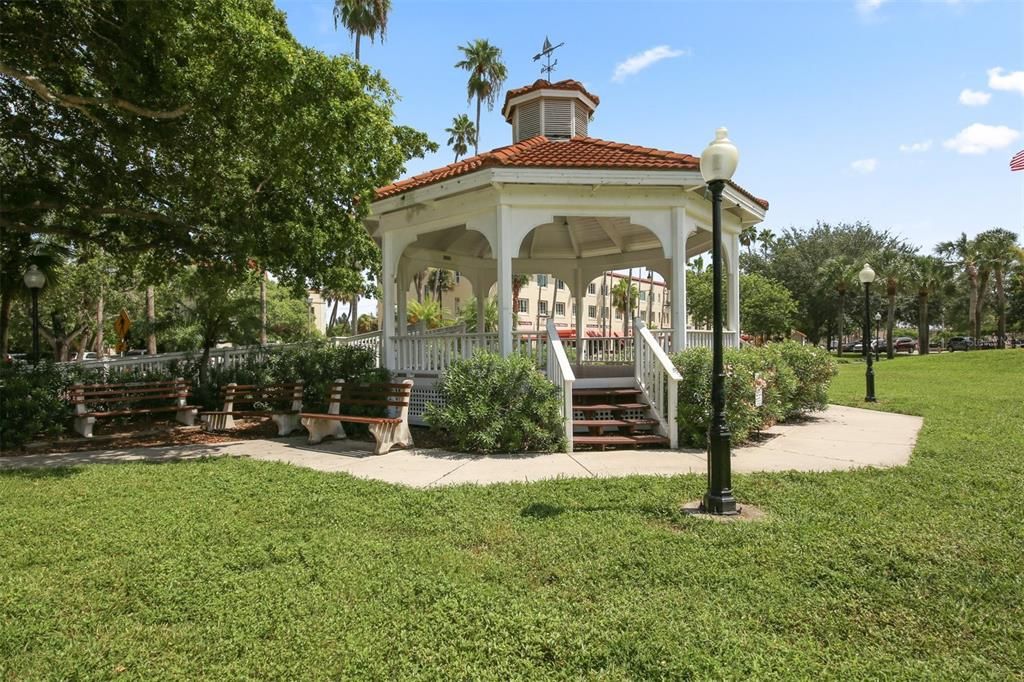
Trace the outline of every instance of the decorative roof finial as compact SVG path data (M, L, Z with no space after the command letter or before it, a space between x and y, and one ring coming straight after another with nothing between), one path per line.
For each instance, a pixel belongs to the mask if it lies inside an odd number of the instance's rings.
M539 61L542 57L546 57L546 65L541 67L541 73L550 81L551 75L558 63L556 59L552 64L551 57L553 52L566 43L563 42L553 46L550 42L546 35L542 50L533 57L533 61Z

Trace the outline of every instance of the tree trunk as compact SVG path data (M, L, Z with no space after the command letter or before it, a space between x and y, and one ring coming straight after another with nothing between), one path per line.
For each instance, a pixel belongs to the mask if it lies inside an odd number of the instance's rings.
M997 349L1005 349L1006 321L1006 303L1004 286L1002 269L1001 265L997 265L994 270L997 295L998 316L997 327Z
M888 359L894 359L894 345L893 341L895 314L895 290L890 289L888 293L888 306L886 327L887 343L887 355Z
M837 334L838 338L837 349L837 356L841 358L843 353L844 333L845 301L845 291L841 290L839 293L839 315L837 321Z
M927 290L922 290L919 294L919 310L918 341L919 355L928 354L930 342L929 335L928 312L928 294Z
M610 330L609 326L608 301L609 294L608 275L607 271L605 271L602 276L602 295L603 299L601 315L602 319L602 335L608 338Z
M259 286L259 303L260 307L259 318L260 325L259 338L259 342L262 347L268 344L267 327L267 292L265 272L261 272Z
M149 331L147 338L147 354L151 356L157 354L157 345L155 329L155 288L152 286L146 286L146 312Z
M360 60L360 34L357 32L355 35L355 54L354 52L355 59L358 63Z
M654 291L654 282L653 273L648 269L649 285L646 318L647 325L653 327L652 318Z
M972 334L976 343L980 334L980 321L978 317L978 292L977 269L973 266L968 266L968 274L970 282L969 320Z
M338 299L334 299L329 323L327 328L330 328L334 326L337 320L338 311L340 300Z
M623 337L629 337L629 331L632 325L631 319L632 315L632 300L631 291L633 271L631 267L628 271L627 285L625 289L625 296L624 305L625 309L623 325Z
M476 106L476 138L474 141L474 154L479 155L480 122L481 110L481 99L478 95Z
M6 291L0 297L0 360L4 359L9 350L10 315L13 301L13 297L10 292Z
M359 293L353 293L350 300L350 320L351 334L354 335L358 334L358 309Z
M555 317L555 306L557 302L558 282L558 278L555 276L553 284L554 284L550 308L548 312L548 318L553 320Z
M101 291L97 304L96 311L96 323L97 329L96 333L95 350L99 359L101 359L105 356L103 347L104 339L104 297Z

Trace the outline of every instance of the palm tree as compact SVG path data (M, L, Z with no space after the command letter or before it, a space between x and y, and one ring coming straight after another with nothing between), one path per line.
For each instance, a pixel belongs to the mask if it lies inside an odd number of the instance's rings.
M427 329L435 329L444 325L445 321L444 312L438 301L428 299L421 303L417 301L409 301L407 307L407 322L414 325L423 322Z
M748 254L752 254L752 245L758 241L758 230L753 226L748 226L741 231L739 235L739 240L741 244L747 248Z
M690 260L690 266L692 271L697 274L701 274L705 268L705 264L703 256L699 255Z
M942 288L947 277L947 268L941 259L934 256L921 255L914 257L906 274L918 291L919 312L918 317L918 348L921 355L929 353L930 339L930 331L928 312L929 296ZM890 352L893 346L890 342Z
M770 250L774 247L776 239L773 232L768 228L763 228L758 234L757 241L761 246L761 250L763 258L767 258Z
M372 43L378 34L383 42L386 31L388 16L391 4L390 0L335 0L334 15L335 29L341 23L355 39L354 54L356 62L360 61L360 40L362 36L369 37Z
M621 278L612 288L611 292L613 309L624 312L623 329L623 336L626 336L629 323L629 311L636 305L638 297L638 289L632 285L631 279Z
M940 243L936 248L936 252L946 260L947 264L959 267L968 281L970 294L969 303L969 318L971 333L976 340L980 335L980 319L979 270L977 266L978 258L975 242L967 238L964 232L959 239Z
M474 147L474 155L479 153L479 141L481 106L483 102L487 102L488 110L492 110L507 76L507 67L501 60L501 49L493 45L485 39L477 39L472 42L458 48L465 57L454 66L470 72L467 84L467 96L470 103L476 97L476 113Z
M910 265L905 255L901 252L891 251L881 255L879 271L885 283L887 299L886 337L887 357L892 360L895 354L894 343L894 333L896 302L896 297L904 284L909 273Z
M459 315L459 321L465 324L465 328L472 332L476 332L478 323L477 318L477 302L475 297L471 297L465 302ZM485 332L492 332L497 330L499 317L497 303L496 299L490 298L485 301L484 321L485 325Z
M445 132L449 133L447 144L451 146L455 154L454 162L457 162L459 158L467 153L469 145L476 145L476 129L473 123L466 114L461 114L453 118L452 127L447 128Z
M837 355L841 358L843 350L844 325L846 313L846 296L848 292L850 282L856 279L857 269L847 258L830 258L821 268L822 275L826 285L834 289L839 294L837 323L838 327L838 334Z
M513 323L514 327L518 325L518 301L520 294L522 288L530 282L530 275L522 274L514 274L512 277L512 297Z
M1013 232L1000 228L994 228L979 234L975 240L980 260L990 269L993 275L996 290L998 311L997 348L1005 348L1006 316L1005 275L1013 266L1017 258L1017 236Z

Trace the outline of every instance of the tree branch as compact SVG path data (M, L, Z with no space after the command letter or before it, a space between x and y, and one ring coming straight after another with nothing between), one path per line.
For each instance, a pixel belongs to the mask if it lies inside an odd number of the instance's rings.
M0 74L8 76L21 82L36 93L44 101L79 110L93 121L98 122L84 107L91 106L108 106L118 108L141 117L160 120L176 119L186 114L191 109L189 104L170 111L155 110L140 106L118 97L86 97L75 95L55 93L37 77L20 71L0 62Z

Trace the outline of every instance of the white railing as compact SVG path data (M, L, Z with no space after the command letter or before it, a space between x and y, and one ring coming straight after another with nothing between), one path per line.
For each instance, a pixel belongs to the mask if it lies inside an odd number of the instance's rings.
M576 351L577 364L627 365L633 363L633 344L632 339L621 337L585 337L581 340L581 348L576 348L576 338L569 339L571 347Z
M572 453L573 447L573 397L572 393L575 376L553 321L549 320L547 324L547 345L549 351L547 355L547 376L561 393L562 402L560 411L565 425L566 452Z
M145 371L155 371L170 370L175 363L199 360L202 356L202 351L187 351L138 356L116 357L78 362L74 361L62 364L75 365L88 369L99 369L111 373L116 373L134 370ZM271 354L297 344L277 344L265 346L251 346L210 349L209 364L228 368L240 365L254 357L263 360Z
M636 356L634 375L637 382L649 404L653 415L659 422L658 431L669 438L669 446L674 449L678 447L677 409L678 391L678 383L682 377L673 365L657 340L638 316L634 321Z
M459 333L457 334L428 334L390 337L393 343L395 358L394 368L399 371L438 375L443 374L456 360L470 357L479 350L497 352L499 348L497 333Z
M658 329L656 330L649 330L658 344L666 354L673 352L672 347L672 341L673 329Z
M516 330L512 332L512 341L513 351L526 356L532 358L537 368L540 369L546 367L547 336L544 332L531 330Z
M687 331L687 347L690 348L696 347L713 348L713 330L695 330L691 329ZM723 330L723 345L726 347L739 347L739 336L735 331Z
M343 337L331 337L330 342L335 345L348 346L356 346L368 349L374 354L376 367L380 367L382 333L379 330L353 336Z

